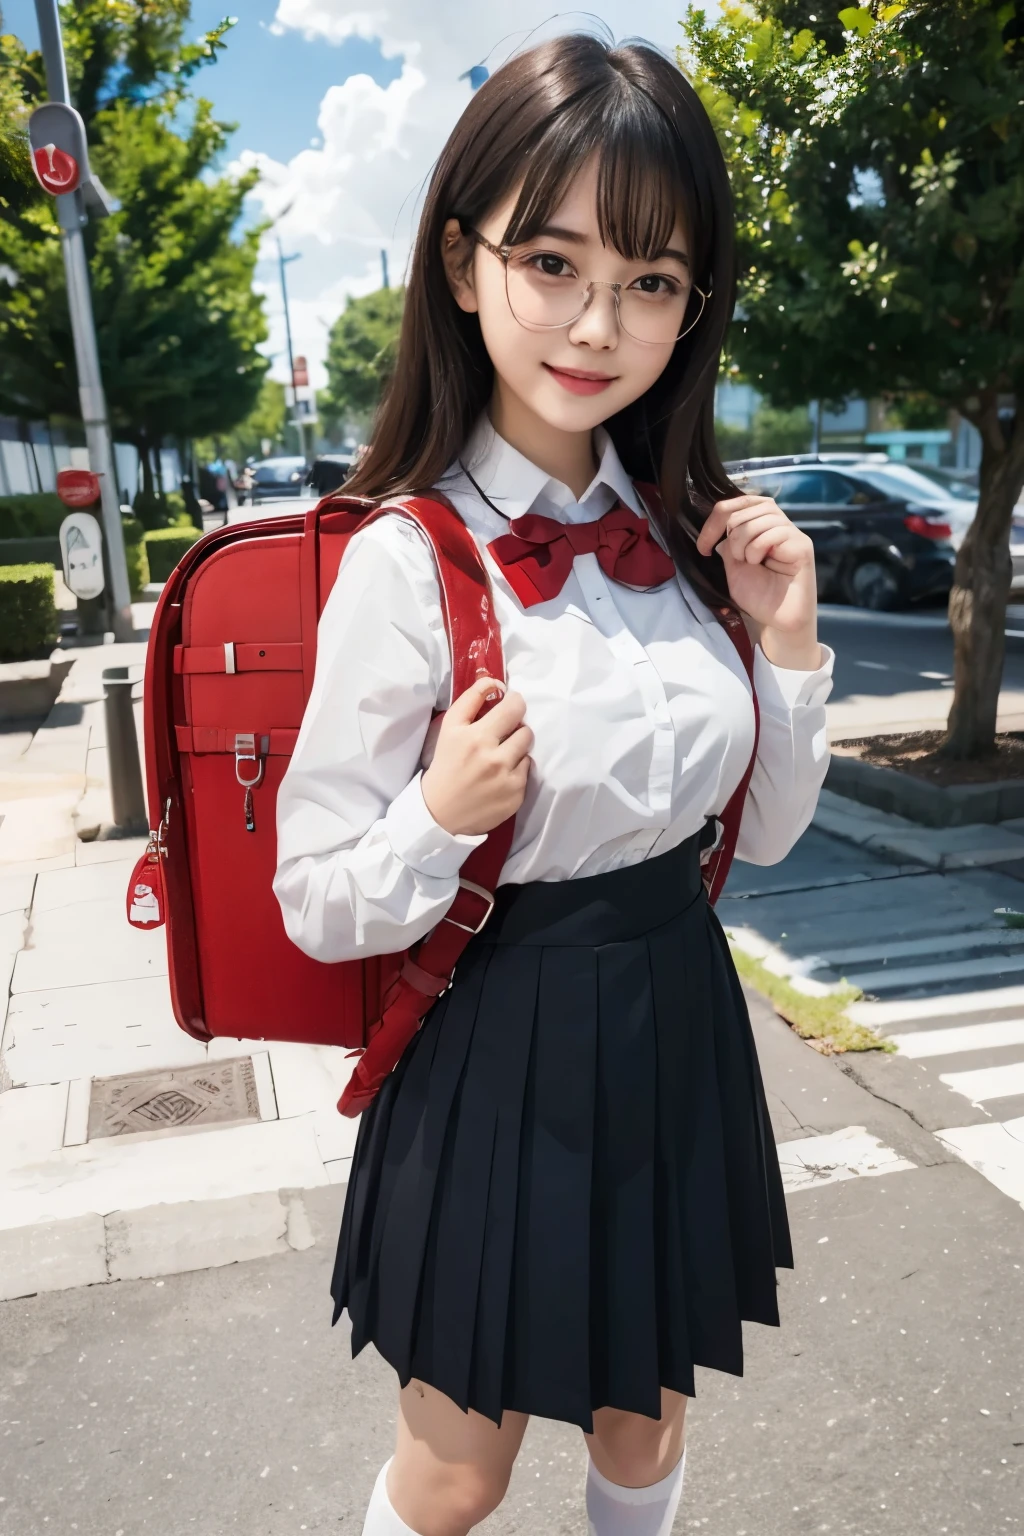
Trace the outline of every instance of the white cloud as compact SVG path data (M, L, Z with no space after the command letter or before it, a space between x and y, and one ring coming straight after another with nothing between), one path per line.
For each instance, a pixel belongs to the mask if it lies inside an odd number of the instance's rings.
M406 267L423 191L434 162L471 93L462 73L485 58L492 71L522 44L571 29L595 30L595 16L587 11L551 15L551 0L521 0L515 9L516 31L508 33L509 10L495 0L394 0L383 6L352 11L345 0L279 0L273 31L297 31L315 47L335 46L354 36L379 40L385 57L403 59L401 75L382 89L367 75L356 75L329 89L320 105L317 125L321 143L300 152L286 164L246 150L233 169L257 166L262 177L253 197L259 214L276 220L274 235L305 258L287 269L295 351L310 358L314 382L322 385L327 329L349 296L380 286L380 249L387 250L393 281L400 282ZM676 45L681 7L677 0L607 0L599 19L616 38L641 35L668 51ZM272 328L273 374L284 379L287 373L278 285L269 261L259 271L265 282ZM276 257L276 245L268 238L262 255Z

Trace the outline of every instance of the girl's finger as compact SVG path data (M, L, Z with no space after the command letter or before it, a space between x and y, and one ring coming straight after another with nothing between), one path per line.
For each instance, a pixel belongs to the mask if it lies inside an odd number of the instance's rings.
M729 515L723 504L718 504L707 517L697 537L696 546L701 554L707 556L713 552L726 531Z
M475 719L487 697L492 694L503 696L506 691L506 685L503 681L487 677L480 677L452 702L447 714L456 721L469 722Z
M737 554L751 538L769 530L776 530L779 534L792 527L777 509L770 507L766 509L753 508L741 515L741 519L731 518L727 535L732 549Z
M792 542L785 537L779 538L777 530L766 531L751 539L746 545L742 557L748 564L767 564L770 556L772 569L779 570L794 574L800 569L800 550L792 547Z

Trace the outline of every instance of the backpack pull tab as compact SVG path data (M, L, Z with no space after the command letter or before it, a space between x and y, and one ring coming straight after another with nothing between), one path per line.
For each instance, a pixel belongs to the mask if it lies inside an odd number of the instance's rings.
M234 743L236 780L245 789L244 802L244 812L246 832L255 832L255 825L252 790L260 784L263 776L263 761L256 748L256 737L254 733L236 733ZM252 770L243 772L242 764L253 764Z
M166 891L163 860L166 856L166 835L170 806L169 800L164 816L157 831L150 831L147 846L134 868L129 883L127 897L127 919L131 925L144 930L149 928L162 926L166 919Z

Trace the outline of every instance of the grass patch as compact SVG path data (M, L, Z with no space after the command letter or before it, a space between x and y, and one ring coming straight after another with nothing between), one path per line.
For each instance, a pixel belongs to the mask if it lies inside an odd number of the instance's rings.
M890 1053L898 1049L893 1043L880 1037L872 1030L849 1020L844 1012L848 1005L861 999L861 990L845 984L836 991L823 996L811 996L797 990L790 982L768 970L763 963L731 944L733 958L740 977L773 1003L776 1010L796 1034L827 1054L855 1051L880 1050Z

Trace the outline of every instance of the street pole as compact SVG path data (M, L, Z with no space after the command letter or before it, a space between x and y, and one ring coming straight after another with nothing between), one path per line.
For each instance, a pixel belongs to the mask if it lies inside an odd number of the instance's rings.
M381 249L382 277L382 288L388 290L390 285L389 282L388 259L386 249Z
M298 406L290 315L286 278L286 263L299 259L301 252L285 257L279 236L277 238L280 278L286 331L288 360L292 394L293 424L298 432L300 456L306 458L304 427L298 411Z
M78 194L70 193L56 196L77 371L80 402L90 466L99 477L103 525L111 587L110 600L112 626L115 641L132 641L134 631L118 489L94 324L89 276L82 227L84 221ZM57 0L35 0L49 99L71 106Z
M811 434L810 453L817 456L820 452L821 400L815 399L810 402Z

